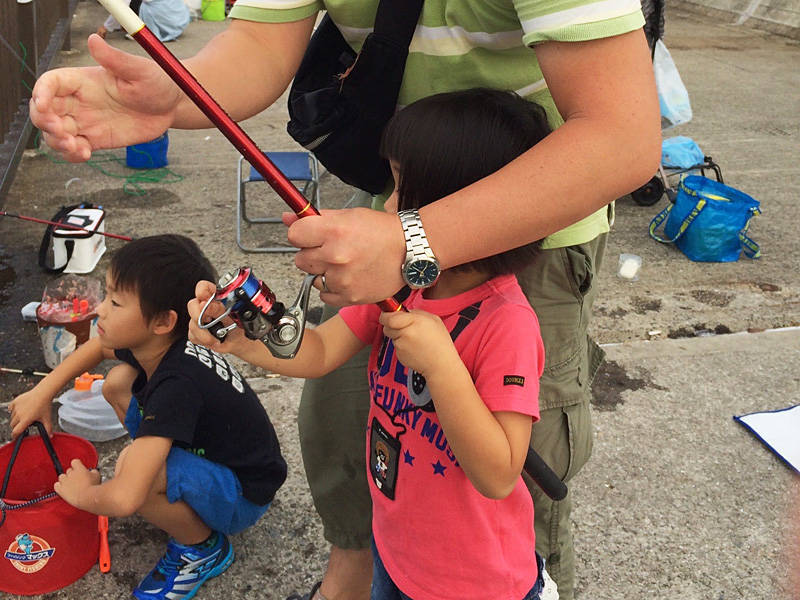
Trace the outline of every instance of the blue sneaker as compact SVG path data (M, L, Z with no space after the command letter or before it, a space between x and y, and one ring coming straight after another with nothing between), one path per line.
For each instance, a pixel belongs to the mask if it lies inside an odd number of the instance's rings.
M133 596L140 600L188 600L194 596L205 581L221 574L231 565L234 559L233 549L226 536L220 532L215 532L216 539L209 546L208 542L196 545L183 545L170 538L166 552L154 568L133 591Z

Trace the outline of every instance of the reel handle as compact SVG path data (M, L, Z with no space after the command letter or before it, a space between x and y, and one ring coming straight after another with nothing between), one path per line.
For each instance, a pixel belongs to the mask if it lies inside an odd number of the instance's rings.
M276 358L283 359L289 359L295 356L301 344L306 324L310 291L316 275L306 275L294 304L288 308L275 327L271 329L262 341Z
M197 323L199 328L209 330L213 336L221 341L224 341L229 331L235 329L237 325L233 323L227 326L222 324L222 320L230 314L232 309L232 305L227 307L224 313L210 321L205 323L203 319L206 311L213 301L217 300L216 295L211 297L207 300L198 316Z

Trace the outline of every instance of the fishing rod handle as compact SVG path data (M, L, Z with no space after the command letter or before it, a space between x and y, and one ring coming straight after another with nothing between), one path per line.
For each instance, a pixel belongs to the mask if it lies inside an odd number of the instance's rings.
M561 500L565 498L568 490L566 485L533 448L529 448L528 452L524 465L524 470L544 492L548 497L555 501Z

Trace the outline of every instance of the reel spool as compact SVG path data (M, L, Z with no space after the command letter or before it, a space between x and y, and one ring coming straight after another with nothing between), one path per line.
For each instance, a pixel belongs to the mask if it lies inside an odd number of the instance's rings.
M265 283L257 278L250 267L241 267L233 271L226 272L219 280L215 294L207 301L198 317L198 326L203 329L208 329L219 341L224 341L228 333L237 327L243 329L245 336L249 339L262 341L276 358L292 358L296 353L302 340L305 325L309 294L315 275L309 275L305 277L299 294L294 304L287 309L284 304L276 300L275 295ZM225 309L223 313L207 323L203 319L207 309L215 301L220 302ZM234 323L225 325L221 322L228 316Z

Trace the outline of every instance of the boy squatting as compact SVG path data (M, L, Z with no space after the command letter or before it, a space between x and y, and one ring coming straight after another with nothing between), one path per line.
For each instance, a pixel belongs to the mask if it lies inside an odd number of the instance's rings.
M139 600L192 597L206 580L225 572L235 557L228 536L253 525L264 513L286 477L286 467L273 426L254 392L224 357L187 340L189 316L185 307L198 281L216 278L215 271L194 242L179 235L158 235L131 241L113 255L106 277L106 296L97 309L99 335L83 344L33 388L10 403L12 436L16 437L36 419L52 430L51 403L56 393L74 377L97 366L105 358L123 361L109 371L102 392L134 439L118 456L114 477L102 483L98 470L88 470L77 458L53 487L71 505L95 514L122 517L136 513L170 535L165 554L132 593Z

